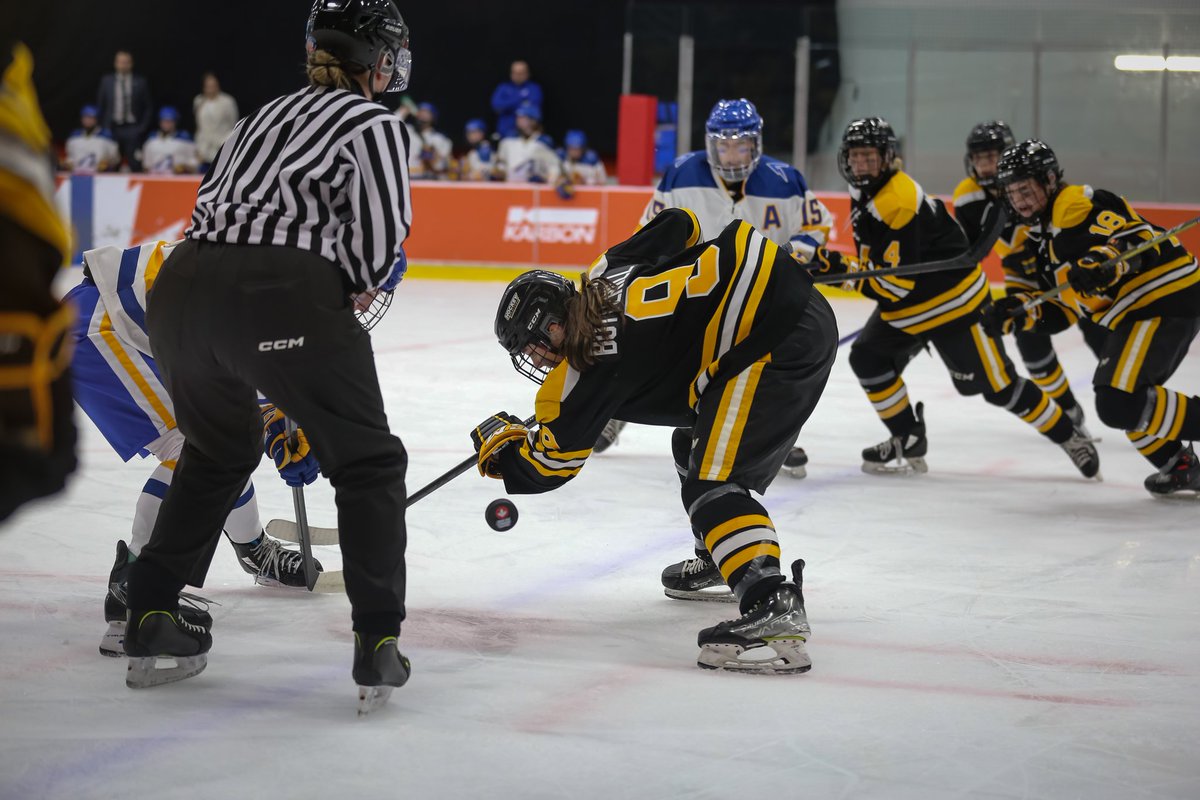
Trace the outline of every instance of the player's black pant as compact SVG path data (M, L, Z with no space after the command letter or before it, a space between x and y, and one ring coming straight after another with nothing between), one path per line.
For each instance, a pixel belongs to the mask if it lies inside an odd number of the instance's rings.
M355 320L339 271L326 260L297 249L265 246L236 246L186 241L164 263L148 302L147 325L154 355L186 442L151 538L134 565L129 588L129 607L139 609L170 608L183 584L202 585L225 518L262 455L262 423L255 390L271 400L303 429L324 473L335 489L347 593L352 603L354 630L395 635L404 616L406 528L404 519L406 454L400 441L389 433L369 336Z

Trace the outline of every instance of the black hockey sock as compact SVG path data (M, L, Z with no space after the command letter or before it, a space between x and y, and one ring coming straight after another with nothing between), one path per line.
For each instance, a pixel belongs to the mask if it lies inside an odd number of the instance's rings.
M1163 470L1175 457L1183 447L1181 442L1173 440L1162 440L1137 431L1127 431L1126 436L1142 456L1148 460L1156 469Z

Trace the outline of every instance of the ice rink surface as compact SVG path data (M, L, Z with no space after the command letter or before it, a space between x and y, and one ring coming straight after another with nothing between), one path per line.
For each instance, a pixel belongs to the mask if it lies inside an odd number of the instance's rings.
M26 509L0 531L0 798L304 798L331 797L496 798L1197 798L1200 788L1200 503L1152 499L1141 486L1150 469L1119 432L1102 430L1103 484L1082 480L1064 453L1010 414L955 392L941 361L923 353L906 370L911 395L926 402L930 472L919 478L877 478L860 473L859 451L886 436L848 368L843 347L825 396L801 437L811 459L807 480L779 478L765 496L787 559L804 557L813 670L801 676L740 676L697 669L696 632L736 613L733 605L674 601L662 596L658 573L692 549L665 429L629 426L616 447L592 459L573 483L550 495L516 498L520 522L505 535L486 528L482 511L504 488L471 471L413 507L408 515L408 613L400 642L414 675L380 714L356 719L348 603L345 597L256 587L222 543L202 593L215 601L214 645L206 673L184 682L137 692L124 687L125 660L99 657L107 574L152 461L121 462L82 416L81 468L64 494ZM468 430L494 410L531 414L535 386L515 373L490 332L501 284L415 281L404 284L374 337L389 419L410 452L409 487L420 487L469 454ZM1059 354L1099 433L1090 402L1093 358L1074 330L1059 337ZM255 480L264 519L292 516L290 492L265 460ZM332 492L322 480L307 492L310 522L335 525ZM863 300L834 302L843 335L859 327L872 306ZM1200 393L1200 353L1193 353L1170 384L1191 394ZM336 548L317 548L328 569L339 565Z

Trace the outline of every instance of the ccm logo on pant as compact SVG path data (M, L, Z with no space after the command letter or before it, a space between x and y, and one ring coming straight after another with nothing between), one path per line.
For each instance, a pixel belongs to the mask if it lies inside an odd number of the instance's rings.
M304 336L299 338L283 339L259 342L257 346L258 351L263 352L267 352L285 350L304 346Z

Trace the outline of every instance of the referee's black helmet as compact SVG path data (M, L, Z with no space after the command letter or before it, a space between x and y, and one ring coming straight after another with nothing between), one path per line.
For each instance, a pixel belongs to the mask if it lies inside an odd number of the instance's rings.
M306 34L306 44L310 52L315 49L326 50L339 58L344 64L360 70L370 72L381 66L380 56L387 55L380 71L393 77L385 92L398 92L407 88L411 66L411 55L408 49L409 30L393 0L315 0L308 22Z

